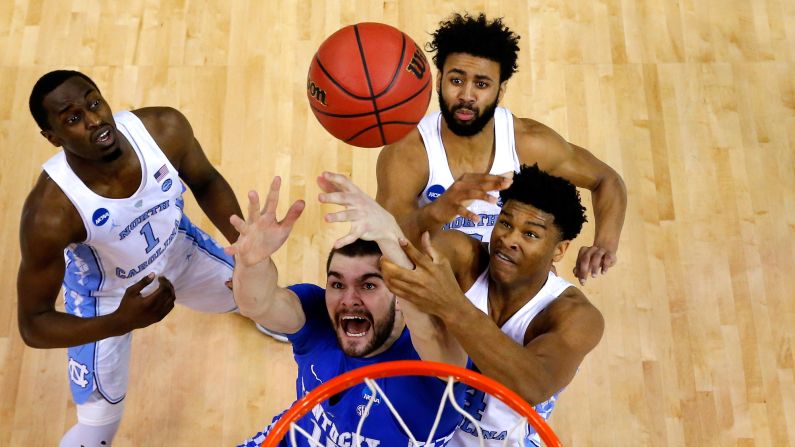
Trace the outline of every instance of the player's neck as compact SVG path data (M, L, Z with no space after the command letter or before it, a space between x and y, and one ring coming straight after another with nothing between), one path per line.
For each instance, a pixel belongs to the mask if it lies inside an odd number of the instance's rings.
M523 276L516 281L509 283L503 283L496 281L491 277L489 277L488 301L490 309L489 314L498 325L502 325L509 319L520 309L538 294L545 284L548 279L548 270L544 271L537 271L532 274Z
M470 137L459 136L452 132L445 123L441 126L442 140L450 167L455 177L466 172L477 172L488 173L493 163L495 148L494 118L492 118L480 132Z
M137 189L140 184L140 179L142 167L137 155L129 142L120 135L119 147L115 149L109 149L108 153L113 155L113 151L118 151L118 155L104 159L94 160L81 158L66 152L67 163L75 174L88 188L98 192L97 187L102 190L107 189L100 185L124 184L128 185L122 189L131 191L120 191L122 197L126 197Z

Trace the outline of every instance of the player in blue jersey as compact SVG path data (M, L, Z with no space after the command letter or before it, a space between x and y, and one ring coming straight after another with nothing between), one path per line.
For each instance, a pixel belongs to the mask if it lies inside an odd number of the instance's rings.
M177 302L205 312L228 312L236 308L228 283L232 275L232 260L206 233L194 226L183 212L182 194L189 186L205 214L231 243L239 235L227 219L241 210L230 186L206 158L187 119L177 110L163 106L113 113L94 82L81 72L61 70L45 74L37 81L30 95L30 110L43 135L52 145L64 149L48 161L24 204L20 228L21 258L17 282L19 331L25 343L36 348L68 348L68 373L79 421L61 438L60 447L109 447L121 421L128 380L128 364L132 331L162 320ZM55 303L62 284L65 289L65 312L56 311Z
M410 264L397 243L401 233L393 217L341 175L325 173L318 180L325 193L321 195L321 202L345 204L346 210L327 216L327 220L343 220L352 222L352 233L337 241L328 258L326 288L311 284L298 284L283 288L278 286L278 273L271 257L285 242L304 207L303 201L294 202L281 222L276 219L280 180L275 178L262 211L257 194L251 191L247 221L234 216L232 220L241 237L227 250L237 258L234 279L235 297L242 313L256 321L288 335L298 367L296 395L300 398L321 384L343 373L362 366L392 360L424 359L462 365L466 362L466 356L457 344L433 318L419 312L409 303L397 302L396 296L385 287L379 268L381 255L410 268ZM361 432L362 447L410 446L409 438L391 414L382 396L375 396L361 383L323 403L298 423L321 445L352 445L362 410L371 399L373 404ZM416 439L424 443L431 427L446 384L437 378L406 377L378 381ZM446 444L461 416L448 405L433 439L435 447ZM259 433L243 445L256 446L264 440L266 433ZM299 446L316 445L299 436ZM461 400L462 387L457 387L457 398Z

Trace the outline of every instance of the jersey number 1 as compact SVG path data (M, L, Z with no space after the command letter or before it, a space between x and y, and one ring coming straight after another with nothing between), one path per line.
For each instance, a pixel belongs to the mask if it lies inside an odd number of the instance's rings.
M147 254L156 247L159 242L159 238L154 237L153 231L149 222L148 222L140 229L140 234L144 236L147 244L146 251Z

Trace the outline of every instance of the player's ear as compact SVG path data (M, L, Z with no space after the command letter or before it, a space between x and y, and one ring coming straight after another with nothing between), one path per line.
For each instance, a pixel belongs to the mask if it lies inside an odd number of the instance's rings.
M565 254L568 248L571 241L569 240L562 240L557 243L553 251L553 262L557 262L561 260Z
M497 101L498 101L498 104L502 99L507 89L507 80L504 81L500 83L500 84Z
M63 145L62 140L50 131L48 130L44 130L39 133L48 140L52 145L56 147L60 147Z

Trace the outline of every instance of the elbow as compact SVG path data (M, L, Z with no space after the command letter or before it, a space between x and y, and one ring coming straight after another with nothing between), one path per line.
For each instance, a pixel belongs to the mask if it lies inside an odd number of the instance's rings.
M46 348L46 347L37 336L34 330L27 324L20 324L19 327L20 336L25 344L30 347L39 349Z

